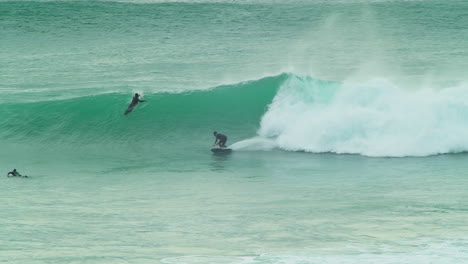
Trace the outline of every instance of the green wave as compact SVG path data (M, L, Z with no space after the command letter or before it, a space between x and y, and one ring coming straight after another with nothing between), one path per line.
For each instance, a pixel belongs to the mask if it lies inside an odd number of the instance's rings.
M186 144L213 139L212 134L214 130L241 138L254 135L259 126L259 121L281 85L290 75L283 74L253 81L231 85L220 86L212 89L179 93L158 93L145 95L144 99L148 102L140 103L134 111L128 115L123 115L133 95L129 94L107 94L82 97L66 100L47 101L30 103L13 103L0 105L0 119L2 130L0 134L0 140L6 142L59 144L64 145L91 144L140 143L172 141L182 141Z

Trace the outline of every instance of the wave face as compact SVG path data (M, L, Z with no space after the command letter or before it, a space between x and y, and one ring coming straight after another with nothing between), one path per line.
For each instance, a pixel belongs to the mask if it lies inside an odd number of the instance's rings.
M318 153L329 152L381 157L424 156L447 153L463 152L468 150L468 107L466 87L457 87L440 90L428 90L410 91L400 88L385 80L378 80L359 83L331 82L290 74L283 74L253 81L217 87L209 90L177 93L156 93L143 96L148 102L142 103L128 116L122 115L132 96L124 94L104 94L64 100L4 104L0 105L0 118L3 129L0 133L0 140L8 143L58 145L62 147L71 146L75 148L92 145L111 146L127 152L137 144L161 150L173 150L186 148L205 149L213 142L212 131L219 131L229 136L229 142L235 150L271 150L277 148L289 151L301 151Z
M389 156L393 157L410 156L424 156L445 153L463 152L468 150L468 90L464 87L437 90L406 91L385 80L378 80L361 83L339 83L319 81L306 77L294 76L284 83L261 121L259 135L266 138L273 138L278 148L293 151L347 153L371 156Z
M216 130L238 137L252 136L258 128L258 122L287 75L282 75L265 78L254 81L217 87L211 90L176 93L156 93L143 96L148 102L140 103L134 111L127 116L123 115L133 95L121 94L105 94L62 100L47 101L28 103L13 103L0 105L0 115L1 125L4 129L0 133L0 140L5 140L30 144L41 143L79 146L89 144L122 145L139 143L152 144L160 144L166 142L201 145L207 141L213 141L212 131Z

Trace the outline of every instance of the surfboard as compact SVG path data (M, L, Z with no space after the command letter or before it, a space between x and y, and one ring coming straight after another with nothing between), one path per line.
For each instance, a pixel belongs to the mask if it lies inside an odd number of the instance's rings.
M229 153L233 150L232 149L226 148L214 148L210 150L214 153Z

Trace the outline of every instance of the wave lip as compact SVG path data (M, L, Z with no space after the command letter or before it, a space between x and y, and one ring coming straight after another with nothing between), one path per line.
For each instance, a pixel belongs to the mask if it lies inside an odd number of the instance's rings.
M431 90L407 91L385 80L376 80L363 83L341 83L320 81L307 77L293 76L280 88L267 112L262 118L258 134L262 137L274 139L279 148L290 151L302 151L320 153L325 152L355 154L379 157L425 156L438 154L463 152L468 150L468 111L467 90L462 87L455 87L437 91Z

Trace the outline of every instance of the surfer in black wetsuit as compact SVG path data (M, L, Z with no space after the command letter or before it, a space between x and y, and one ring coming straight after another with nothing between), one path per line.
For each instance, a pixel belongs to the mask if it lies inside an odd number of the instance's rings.
M214 143L214 147L215 145L219 145L222 148L226 148L226 146L225 144L227 140L227 136L226 136L222 134L218 133L216 131L212 133L214 134L213 135L217 138L216 139Z
M126 115L132 111L139 102L146 102L146 100L141 100L139 99L140 95L141 94L135 93L134 97L133 97L132 101L128 107L124 114Z
M23 177L27 178L27 176L23 176L20 174L19 173L16 169L12 170L14 171L8 172L7 177L10 177L10 175L13 177Z

